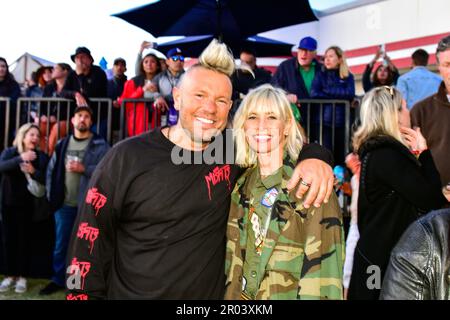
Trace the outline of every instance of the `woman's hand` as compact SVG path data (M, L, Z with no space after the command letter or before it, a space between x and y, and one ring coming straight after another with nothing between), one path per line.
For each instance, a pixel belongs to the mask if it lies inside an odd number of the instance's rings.
M383 52L380 46L379 48L370 64L373 66L378 60L381 56L382 56Z
M31 162L26 161L26 162L21 163L20 167L22 172L27 173L31 175L35 173L36 170L35 169Z
M31 150L25 152L23 152L20 156L23 162L30 162L36 159L36 152Z
M405 127L401 127L400 130L405 141L412 151L415 152L419 153L419 154L427 149L428 149L426 140L421 133L420 128L416 127L413 129Z
M145 91L152 92L157 92L157 88L156 84L155 84L151 82L147 82L143 87L144 92Z

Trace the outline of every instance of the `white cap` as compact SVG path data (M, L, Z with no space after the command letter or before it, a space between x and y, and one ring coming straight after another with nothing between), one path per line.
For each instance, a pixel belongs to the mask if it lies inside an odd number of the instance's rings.
M144 49L142 53L142 57L143 59L146 55L151 53L155 55L160 59L168 60L167 59L167 58L164 54L157 50L152 48L148 48L150 49Z

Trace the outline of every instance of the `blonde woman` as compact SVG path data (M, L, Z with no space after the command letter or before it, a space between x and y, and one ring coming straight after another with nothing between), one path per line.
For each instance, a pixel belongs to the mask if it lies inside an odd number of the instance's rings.
M342 49L336 46L332 46L325 51L324 60L324 64L321 70L314 79L311 90L311 97L318 99L332 99L353 101L355 94L355 88L354 77L350 72ZM323 116L318 108L312 112L312 121L318 129L321 116L323 120L323 127L322 131L323 137L323 145L330 150L333 150L335 163L339 165L343 165L345 160L345 114L345 106L342 104L331 105L326 103L323 107ZM334 125L334 141L332 133ZM318 137L318 133L315 133L315 137ZM314 142L314 138L310 141ZM313 132L311 137L314 137Z
M292 174L299 152L302 147L302 138L284 91L268 85L264 85L251 91L244 99L234 118L234 130L236 145L236 163L248 169L238 181L233 192L227 230L226 274L227 278L226 299L342 299L343 237L341 216L336 197L333 194L328 203L316 208L304 209L302 201L287 191L286 185Z
M361 108L361 126L355 133L353 140L354 150L358 152L361 162L360 183L358 203L358 228L361 236L355 250L353 267L348 295L348 299L378 299L382 281L392 248L409 225L422 214L442 206L446 201L441 191L441 183L430 152L419 128L413 129L408 128L409 120L408 111L399 91L392 87L382 86L373 89L364 97Z
M19 128L12 147L5 149L0 156L0 174L2 175L1 188L2 197L1 204L1 210L6 263L6 276L0 284L0 292L6 292L12 288L15 284L15 293L24 293L27 289L27 284L25 276L29 273L30 243L31 243L30 230L34 208L33 195L28 191L26 174L28 174L35 180L45 185L45 171L48 161L48 157L42 152L38 150L40 135L39 127L34 124L28 123Z

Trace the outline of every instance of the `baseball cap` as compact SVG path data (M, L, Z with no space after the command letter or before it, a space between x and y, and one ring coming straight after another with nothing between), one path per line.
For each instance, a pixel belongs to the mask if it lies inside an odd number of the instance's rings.
M74 111L74 115L79 112L83 111L87 111L90 115L91 117L93 116L93 112L91 108L89 106L85 105L86 106L77 106Z
M74 63L75 61L75 57L79 54L83 53L87 55L91 58L92 62L94 61L94 60L91 54L90 50L85 47L78 47L75 52L75 53L71 55L71 59Z
M181 50L182 49L177 48L174 48L170 49L167 53L167 57L170 58L173 56L181 55L182 56L183 54Z
M311 51L316 51L317 49L317 41L313 38L308 36L301 39L298 46L299 49L305 49Z
M116 65L120 63L124 65L125 66L126 66L126 62L125 59L124 59L120 57L118 58L116 58L113 63L113 65Z

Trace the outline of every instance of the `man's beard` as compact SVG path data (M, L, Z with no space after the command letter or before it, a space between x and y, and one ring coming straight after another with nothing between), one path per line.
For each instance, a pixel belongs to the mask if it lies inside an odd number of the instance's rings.
M83 133L87 132L88 130L89 132L89 127L85 126L78 125L76 129L80 132Z

